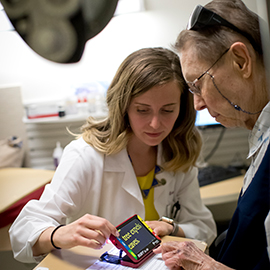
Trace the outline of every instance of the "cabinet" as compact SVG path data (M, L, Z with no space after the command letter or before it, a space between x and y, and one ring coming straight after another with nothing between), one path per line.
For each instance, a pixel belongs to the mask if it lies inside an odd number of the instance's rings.
M28 139L28 143L30 160L30 167L42 169L54 169L52 154L58 140L63 148L72 140L76 138L67 131L77 134L80 134L80 129L87 119L88 115L81 114L79 115L69 115L61 118L57 117L43 118L30 120L28 119L24 119ZM208 161L209 164L212 164L228 166L232 162L242 162L246 165L250 164L246 159L248 152L248 137L249 131L242 129L236 128L234 129L226 129L225 133L215 153ZM223 128L219 127L217 128L208 128L201 131L203 139L202 158L206 157L212 150L215 146L215 145ZM105 113L91 114L91 116L97 119L104 119L107 115L106 111Z
M71 141L76 137L69 132L77 134L81 134L80 130L81 126L85 123L87 118L90 115L82 114L76 115L69 115L62 117L51 117L45 118L31 119L24 118L24 122L26 126L27 135L29 152L30 166L31 167L39 169L54 169L53 156L52 158L53 151L56 146L56 143L58 140L63 148ZM97 119L102 119L106 117L108 113L103 113L95 114L91 114L91 116Z

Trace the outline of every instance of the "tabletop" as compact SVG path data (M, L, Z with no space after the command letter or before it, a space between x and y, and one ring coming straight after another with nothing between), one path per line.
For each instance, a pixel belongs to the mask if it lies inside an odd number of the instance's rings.
M45 267L51 270L58 270L62 269L67 270L84 270L96 262L102 254L106 251L110 250L114 246L110 243L105 245L102 249L96 250L80 246L75 247L71 249L65 250L64 249L58 250L54 250L45 257L33 270L37 270L40 267ZM205 251L207 247L206 243L197 240L193 240L179 237L170 236L166 236L162 238L162 242L175 241L193 241L201 250Z
M49 170L45 170L29 168L2 168L0 171L0 213L4 211L12 205L24 197L51 181L55 171Z
M230 179L204 186L200 188L201 197L204 204L208 206L209 205L224 203L225 203L238 200L238 197L242 187L244 179L244 175L240 176L238 176Z

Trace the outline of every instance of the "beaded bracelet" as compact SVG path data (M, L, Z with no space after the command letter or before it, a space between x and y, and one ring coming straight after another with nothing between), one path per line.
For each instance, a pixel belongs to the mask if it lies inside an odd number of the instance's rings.
M57 230L61 227L64 226L66 226L62 224L62 225L57 226L52 232L51 234L51 238L50 238L52 246L56 249L62 249L59 247L55 246L54 242L53 241L53 236L56 231Z

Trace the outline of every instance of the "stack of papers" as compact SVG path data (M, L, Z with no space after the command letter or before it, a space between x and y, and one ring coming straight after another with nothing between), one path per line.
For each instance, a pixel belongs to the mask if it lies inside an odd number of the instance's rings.
M170 268L166 267L165 263L162 259L161 254L157 254L152 257L136 269L145 270L153 269L158 270L167 270ZM129 270L133 269L134 270L135 269L130 267L119 265L121 264L114 264L101 261L97 260L93 265L86 269L87 270L105 269L108 270ZM114 247L109 251L108 252L109 254L118 255L120 250L115 247Z

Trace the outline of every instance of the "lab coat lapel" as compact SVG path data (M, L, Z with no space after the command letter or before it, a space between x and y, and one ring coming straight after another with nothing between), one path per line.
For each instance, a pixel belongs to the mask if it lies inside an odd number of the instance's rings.
M165 215L169 217L169 215L168 208L172 201L173 201L175 189L175 183L173 175L173 173L166 172L162 172L162 173L156 175L156 180L161 180L162 178L166 180L166 184L158 187L154 188L154 203L156 210L158 213L160 217Z
M123 174L122 188L127 192L134 197L143 205L143 200L139 186L131 163L128 156L126 149L123 149L122 151L114 155L108 156L105 157L105 159L104 170L113 174L114 172L117 173L122 172Z
M163 172L156 174L156 178L159 182L161 179L165 179L166 183L165 185L160 185L162 186L155 187L155 200L159 200L159 198L163 195L164 195L163 193L168 191L168 187L169 185L173 185L173 179L170 173L166 172Z
M162 145L161 143L158 147L157 158L157 165L160 166L161 170L160 172L155 175L156 179L158 180L165 179L166 183L165 185L162 185L155 188L154 198L155 204L157 203L162 205L164 200L165 201L167 200L167 196L171 195L169 193L168 195L168 190L173 190L174 188L174 183L173 178L174 180L173 174L175 173L171 172L167 172L162 168L162 164L164 164L164 159L162 155ZM170 186L169 188L167 187Z

